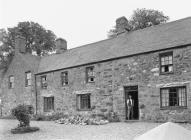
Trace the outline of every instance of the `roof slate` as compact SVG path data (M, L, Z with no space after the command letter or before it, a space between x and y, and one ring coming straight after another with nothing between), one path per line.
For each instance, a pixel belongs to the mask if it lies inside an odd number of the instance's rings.
M170 48L182 45L191 44L191 17L171 22L164 24L154 26L143 29L122 34L115 38L104 40L90 44L79 47L72 49L70 49L65 52L61 54L56 54L42 58L39 66L38 73L42 73L59 69L62 69L75 66L96 62L119 57L133 55L153 51Z

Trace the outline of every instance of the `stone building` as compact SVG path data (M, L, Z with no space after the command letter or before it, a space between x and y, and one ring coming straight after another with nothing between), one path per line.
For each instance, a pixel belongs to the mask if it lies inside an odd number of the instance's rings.
M38 66L40 61L40 57L34 56L26 52L25 45L25 41L23 37L17 37L15 43L15 53L10 64L9 63L9 67L1 70L1 86L0 84L1 91L0 95L2 107L2 114L3 116L10 115L10 109L14 107L19 104L25 104L35 106L36 99L35 92L35 75L34 75L38 70Z
M2 115L9 114L9 110L17 104L23 103L33 105L37 114L46 114L50 112L58 112L86 114L97 114L106 115L111 112L115 112L119 116L121 120L127 119L127 106L126 101L128 95L131 95L134 101L133 116L131 119L163 119L177 117L188 119L191 112L191 17L131 32L121 34L114 38L101 41L72 49L67 50L67 42L63 39L57 39L57 53L52 55L39 58L26 53L23 51L16 51L12 62L7 70L3 75L3 79L1 85ZM21 43L17 45L19 50L23 44Z

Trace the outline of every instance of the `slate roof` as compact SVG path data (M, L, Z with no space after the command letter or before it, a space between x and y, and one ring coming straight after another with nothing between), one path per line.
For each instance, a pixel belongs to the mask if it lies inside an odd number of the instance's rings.
M67 50L67 51L61 54L57 54L49 56L42 58L39 66L38 73L42 73L59 69L67 68L80 65L106 60L119 57L132 55L158 50L170 48L182 45L191 44L191 17L186 18L171 22L164 24L154 26L143 29L122 34L115 38L104 40L90 44L75 48Z
M24 63L25 61L25 65L26 64L30 67L32 67L30 68L37 71L38 69L39 63L40 65L40 59L41 61L40 56L34 56L28 53L24 54L18 53L19 57L23 60Z

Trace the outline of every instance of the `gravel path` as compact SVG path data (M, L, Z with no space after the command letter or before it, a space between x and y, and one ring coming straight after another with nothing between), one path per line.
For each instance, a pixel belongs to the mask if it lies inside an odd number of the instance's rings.
M32 133L22 134L11 134L10 132L11 128L13 128L17 126L18 122L15 120L1 120L0 118L0 140L131 140L136 136L142 134L148 130L149 130L159 125L159 123L150 123L142 122L124 123L123 122L117 123L109 123L111 124L97 126L97 125L86 126L76 125L71 125L57 124L53 122L49 121L33 121L31 122L31 126L38 126L40 129L40 131ZM189 124L182 125L190 130L191 130L191 125Z

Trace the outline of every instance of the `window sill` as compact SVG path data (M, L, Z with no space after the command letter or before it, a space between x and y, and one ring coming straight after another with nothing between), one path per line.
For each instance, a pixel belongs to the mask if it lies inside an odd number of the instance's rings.
M44 111L44 113L47 113L54 112L54 110L48 110Z
M90 82L85 82L88 84L94 84L96 82L94 81Z
M166 72L164 73L160 72L160 75L171 75L175 73L173 72Z
M172 110L183 109L187 109L187 106L173 106L171 107L161 107L160 110Z
M68 87L70 85L68 84L64 85L61 85L61 87Z
M77 111L92 111L92 109L77 109Z

